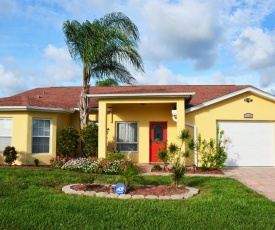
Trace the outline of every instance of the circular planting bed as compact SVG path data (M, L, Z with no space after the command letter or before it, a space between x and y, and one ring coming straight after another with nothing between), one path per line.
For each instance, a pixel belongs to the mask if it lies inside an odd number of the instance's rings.
M126 194L122 194L118 195L119 194L114 193L114 185L94 184L89 185L77 184L63 186L62 191L67 194L71 194L91 196L103 197L127 199L143 199L141 198L150 199L186 199L198 194L199 190L195 188L184 186L179 186L177 188L170 186L152 186L154 185L145 186L131 187L127 190Z

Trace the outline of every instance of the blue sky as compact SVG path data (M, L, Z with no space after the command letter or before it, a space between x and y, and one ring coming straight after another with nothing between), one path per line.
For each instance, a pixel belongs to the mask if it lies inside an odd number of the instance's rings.
M133 73L138 85L167 84L238 84L253 85L275 95L275 0L269 0L174 0L81 0L0 0L0 97L10 96L35 87L60 86L81 86L82 73L81 66L71 59L66 46L62 29L63 22L67 20L76 20L80 22L87 20L92 22L95 18L99 18L110 12L119 11L125 13L139 28L141 41L139 45L139 50L146 67L146 74ZM90 85L94 85L93 79Z

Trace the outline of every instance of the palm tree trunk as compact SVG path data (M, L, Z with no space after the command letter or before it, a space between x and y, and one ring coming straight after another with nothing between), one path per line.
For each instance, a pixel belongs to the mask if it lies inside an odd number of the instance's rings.
M81 91L80 99L79 103L80 121L80 129L83 129L84 126L87 125L89 116L89 99L87 96L88 93L89 95L89 86L88 82L90 77L90 73L89 68L85 66L84 68L83 66L83 87Z

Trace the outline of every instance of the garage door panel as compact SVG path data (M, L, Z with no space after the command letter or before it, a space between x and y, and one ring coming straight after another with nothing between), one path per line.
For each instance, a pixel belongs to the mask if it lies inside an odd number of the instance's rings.
M274 124L271 122L246 122L228 121L218 122L220 130L224 130L225 134L223 138L228 139L228 145L226 146L226 150L228 155L226 163L226 166L274 166Z

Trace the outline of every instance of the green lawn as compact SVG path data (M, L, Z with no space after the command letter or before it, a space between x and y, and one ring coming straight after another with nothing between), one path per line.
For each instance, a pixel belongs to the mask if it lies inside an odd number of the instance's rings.
M247 188L240 183L232 179L208 177L184 177L183 184L201 189L201 193L195 197L187 200L126 200L67 195L61 192L62 186L72 183L78 183L84 180L87 174L64 171L56 169L36 168L26 168L0 167L0 229L275 229L275 203ZM169 177L153 176L144 177L144 184L168 184L172 182ZM107 176L99 175L98 182L115 183L116 176Z

